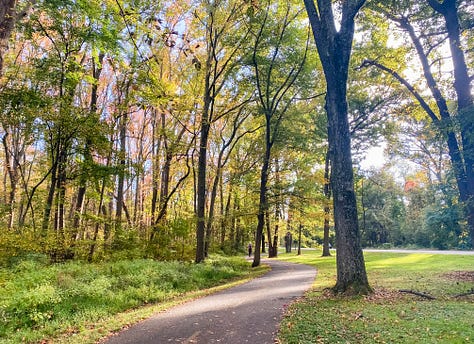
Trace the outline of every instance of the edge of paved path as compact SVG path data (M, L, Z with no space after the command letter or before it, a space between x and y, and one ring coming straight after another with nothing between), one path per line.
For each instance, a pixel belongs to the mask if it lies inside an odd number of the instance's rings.
M261 262L270 265L272 270L263 275L237 286L223 290L205 297L190 301L151 316L151 317L109 337L105 338L105 342L118 344L129 343L152 343L165 342L188 343L218 343L223 342L227 344L254 343L274 343L282 320L288 306L304 295L312 286L316 277L316 269L311 266L283 261L266 259Z
M253 271L248 275L242 278L237 277L219 285L205 289L191 291L175 297L172 300L159 303L153 303L126 310L93 323L85 325L85 327L76 332L65 332L60 334L56 337L50 339L51 343L62 344L69 344L102 343L109 337L149 318L155 314L159 314L179 305L231 288L248 282L269 272L272 269L266 264L262 264L257 271Z

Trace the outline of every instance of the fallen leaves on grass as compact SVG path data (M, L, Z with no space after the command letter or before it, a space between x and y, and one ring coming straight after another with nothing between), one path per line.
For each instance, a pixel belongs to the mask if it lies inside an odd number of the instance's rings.
M389 303L393 303L405 298L407 298L399 292L394 290L391 290L383 288L374 288L372 293L364 297L365 301L376 303L382 303L384 304Z
M443 274L443 278L444 277L450 280L457 281L470 282L474 282L474 271L454 271L447 273Z

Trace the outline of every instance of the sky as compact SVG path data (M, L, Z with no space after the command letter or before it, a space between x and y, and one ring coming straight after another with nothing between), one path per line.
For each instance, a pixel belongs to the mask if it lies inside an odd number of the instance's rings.
M359 163L362 170L367 170L375 168L378 169L382 167L386 162L386 159L384 155L384 145L379 145L381 146L376 146L372 147L368 150L366 155L364 159Z

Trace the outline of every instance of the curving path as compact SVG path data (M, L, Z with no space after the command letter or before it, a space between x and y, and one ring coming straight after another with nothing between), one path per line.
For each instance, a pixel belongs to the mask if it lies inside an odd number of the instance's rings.
M315 269L309 266L274 260L263 260L273 269L263 276L250 281L244 284L178 306L156 315L108 339L105 343L116 344L135 343L139 344L184 343L196 343L203 344L214 343L237 344L246 343L273 344L280 321L287 305L300 296L311 286L316 275Z

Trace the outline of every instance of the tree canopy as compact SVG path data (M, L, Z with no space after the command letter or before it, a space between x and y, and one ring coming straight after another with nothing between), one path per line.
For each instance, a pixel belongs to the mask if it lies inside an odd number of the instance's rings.
M468 0L383 1L345 0L339 1L195 0L176 3L144 0L85 1L4 1L0 5L0 162L4 173L0 187L0 262L25 254L44 254L52 260L83 259L90 261L143 257L201 262L212 252L240 253L251 243L256 250L253 265L259 265L263 252L275 257L288 231L304 247L337 247L338 271L337 291L370 292L361 249L366 246L417 246L443 248L473 248L474 232L474 112L472 82L474 75L474 5ZM385 158L378 169L364 170L360 163L377 144L385 147Z

